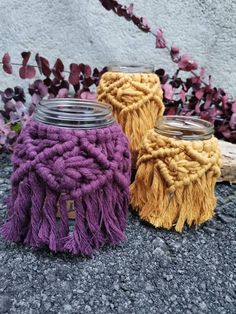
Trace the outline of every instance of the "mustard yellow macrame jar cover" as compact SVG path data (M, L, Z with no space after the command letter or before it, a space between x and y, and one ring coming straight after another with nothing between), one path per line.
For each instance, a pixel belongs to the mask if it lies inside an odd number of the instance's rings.
M202 136L190 130L190 134L175 137L173 133L181 135L181 132L162 128L162 132L158 132L153 129L148 131L144 138L137 162L137 171L134 183L131 186L131 206L138 211L141 218L151 223L156 227L163 227L169 229L175 226L176 231L182 231L185 223L189 225L195 224L198 225L212 218L216 204L216 199L214 191L216 181L220 174L221 157L217 139L209 134L203 140L199 140ZM178 118L180 122L182 120L188 121L185 117ZM179 138L194 138L192 140ZM195 123L202 121L198 119Z
M102 75L97 91L97 99L102 102L112 105L113 109L113 114L115 118L122 127L130 142L130 148L132 155L132 162L134 168L139 150L140 149L143 137L148 130L154 127L157 117L163 115L164 107L162 100L163 94L158 76L154 73L152 73L153 67L133 66L126 67L126 66L109 67L109 71Z

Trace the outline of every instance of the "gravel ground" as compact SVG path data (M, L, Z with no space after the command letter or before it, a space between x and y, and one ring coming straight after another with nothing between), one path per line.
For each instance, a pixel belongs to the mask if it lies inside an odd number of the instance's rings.
M53 254L48 251L31 249L18 244L10 244L0 239L0 313L64 313L94 313L98 314L123 313L147 314L158 313L197 313L221 313L236 313L236 288L235 279L236 260L235 256L236 236L236 187L220 183L217 187L218 203L215 218L197 229L187 229L181 234L171 231L157 230L150 226L139 221L137 216L130 213L127 230L127 241L120 246L114 248L106 247L90 259L62 254ZM6 155L0 155L0 219L2 224L6 209L3 203L3 199L9 191L9 178L11 171L9 159Z

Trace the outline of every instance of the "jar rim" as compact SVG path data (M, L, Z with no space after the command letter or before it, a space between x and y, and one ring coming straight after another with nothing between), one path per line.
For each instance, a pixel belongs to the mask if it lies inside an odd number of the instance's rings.
M52 99L47 99L40 101L36 109L36 111L33 115L33 119L39 122L47 124L54 125L60 127L82 129L98 128L105 127L114 123L114 118L112 112L112 105L106 104L96 101L73 98L54 98Z
M153 73L154 71L154 66L150 64L114 64L107 65L108 71L113 72L132 73Z
M167 137L175 138L181 140L203 140L210 139L214 133L214 126L211 122L192 116L183 116L171 115L167 116L159 117L156 122L154 129L157 133Z

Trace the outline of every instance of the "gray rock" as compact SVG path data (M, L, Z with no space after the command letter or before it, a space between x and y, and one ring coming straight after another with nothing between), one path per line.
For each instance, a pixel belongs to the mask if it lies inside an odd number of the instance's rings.
M171 274L164 274L163 277L165 279L168 281L171 281L173 279L173 275Z
M202 291L205 291L206 289L206 283L204 282L202 282L199 286Z
M205 311L207 308L207 304L203 301L199 303L199 306L201 310Z
M228 302L232 302L232 300L230 296L228 295L226 295L225 300Z
M50 309L51 305L49 302L45 302L44 301L43 306L46 312Z
M69 304L65 304L63 307L65 312L71 312L72 310L72 306Z
M145 289L147 292L151 292L155 291L155 287L149 282L147 282L145 288Z
M92 308L88 305L85 306L85 311L90 312L91 312Z
M0 313L8 313L11 307L12 301L8 296L4 295L0 295Z

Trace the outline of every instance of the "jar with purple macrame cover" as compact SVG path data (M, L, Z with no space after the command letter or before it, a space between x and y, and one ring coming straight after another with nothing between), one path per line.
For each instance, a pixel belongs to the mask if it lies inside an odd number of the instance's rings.
M39 104L36 112L23 129L19 137L12 156L13 172L11 179L11 194L8 199L7 219L1 231L6 240L20 241L27 245L35 247L46 247L55 252L69 252L75 254L90 255L96 250L107 244L116 244L125 239L125 231L129 200L129 191L131 162L127 139L120 127L113 119L111 106L96 102L67 98L69 99L52 99L43 101ZM75 218L70 224L70 218Z

